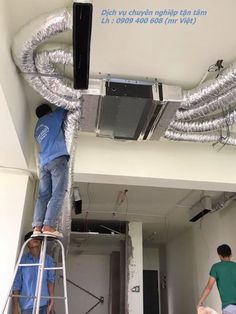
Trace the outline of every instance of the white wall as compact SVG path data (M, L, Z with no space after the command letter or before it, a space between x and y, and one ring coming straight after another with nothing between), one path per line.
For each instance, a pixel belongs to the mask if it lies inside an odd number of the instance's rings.
M233 253L233 260L236 261L236 241L235 232L236 210L235 203L233 205L221 211L206 215L203 220L197 222L185 233L174 239L168 244L167 251L167 261L168 275L167 279L168 287L168 294L169 314L185 314L194 313L197 302L201 292L207 282L212 264L219 261L216 250L219 245L225 243L231 246ZM220 313L221 309L221 304L217 289L215 286L212 292L206 301L206 305L210 306Z
M196 312L195 307L195 296L194 292L195 274L194 266L193 265L195 260L193 246L192 232L190 231L174 240L168 245L167 250L167 276L168 298L168 304L169 310L168 314L187 314Z
M117 142L108 139L96 138L95 135L89 135L84 133L79 135L79 142L76 153L74 172L75 181L81 182L108 183L166 187L207 190L231 191L235 191L236 178L234 174L236 170L235 157L235 147L225 147L219 152L213 149L211 145L192 143L180 143L167 141ZM219 163L221 167L219 171Z
M77 253L77 255L68 255L66 263L67 274L67 278L90 292L100 298L102 295L104 298L104 303L97 306L93 311L95 314L108 314L109 287L110 265L110 255L102 255L96 254L90 255ZM67 285L68 289L69 309L69 313L74 313L81 314L85 313L94 305L99 301L69 283ZM62 301L56 301L56 313L61 314L65 314ZM62 290L62 280L58 280L57 283L56 295L60 295Z
M159 249L157 248L143 248L143 269L146 270L159 270L160 266L159 257Z
M0 136L0 167L11 167L25 169L26 167L26 161L19 140L14 124L12 120L11 114L9 110L7 101L3 92L2 87L0 83L0 113L1 111L0 120L1 129Z
M24 211L28 213L30 195L29 195L26 203L27 188L29 192L30 190L29 176L22 174L4 173L0 172L0 214L1 218L0 239L0 250L1 254L0 265L0 276L1 280L0 291L0 310L1 310L7 295L12 276L18 249L18 246L22 237L22 232L26 230L27 226L24 222L22 222Z
M30 156L31 152L30 131L30 117L28 108L26 102L22 84L20 77L17 71L11 56L11 46L12 38L13 34L10 34L10 24L12 23L12 19L8 17L14 12L9 10L7 1L0 1L0 34L1 38L0 53L1 56L0 61L1 72L0 73L0 84L8 107L21 149L25 159L25 162L28 163ZM6 159L4 166L12 166L25 168L27 166L24 164L18 165L18 160L15 161L16 165L9 165L9 161ZM7 113L1 110L1 115L5 116ZM7 133L5 133L6 140L10 140L7 137ZM10 161L13 156L9 155ZM15 155L20 154L15 151Z
M21 238L23 244L23 239L25 234L32 230L32 224L33 214L36 196L37 196L36 192L36 180L32 177L30 177L28 181L26 193L25 198L24 210L23 211L21 226L21 231L22 236Z

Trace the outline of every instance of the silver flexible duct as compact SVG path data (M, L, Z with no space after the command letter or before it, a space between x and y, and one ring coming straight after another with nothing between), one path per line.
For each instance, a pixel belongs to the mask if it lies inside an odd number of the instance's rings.
M37 54L35 58L35 64L40 74L42 74L41 79L45 86L55 95L61 98L64 98L71 103L69 107L71 110L74 106L78 106L78 101L81 96L81 91L73 89L73 81L63 76L60 72L56 67L57 64L65 65L69 65L73 66L73 57L70 45L67 47L65 46L63 50L60 48L55 49L54 47L55 45L46 46L47 51L43 51ZM60 89L57 87L60 86Z
M235 146L236 144L236 139L231 137L223 137L219 135L212 135L200 134L202 135L196 134L191 134L183 133L175 131L167 130L165 134L165 138L170 140L179 141L184 141L199 142L203 143L207 142L220 143L225 145L226 144Z
M37 57L37 48L48 39L59 34L72 29L72 11L67 9L63 9L53 14L40 17L24 27L17 33L14 39L12 48L14 61L30 85L52 104L71 110L78 108L78 101L81 94L76 90L74 94L78 96L71 99L67 94L61 95L59 91L67 87L71 87L72 83L68 79L62 78L55 83L55 79L58 74L56 68L43 66L44 60L48 65L49 62L47 54L42 52ZM63 64L67 64L72 62L72 58L69 53L62 48L60 60L64 59ZM56 88L55 87L52 91L51 88L54 84ZM53 65L52 59L50 61L51 65ZM48 84L44 84L46 80ZM55 77L49 77L52 75ZM37 67L38 64L39 70Z
M213 99L206 104L202 105L201 106L201 102L199 106L193 109L186 110L182 110L181 107L176 113L176 120L189 120L198 118L203 117L210 113L215 111L216 110L224 108L228 108L229 105L233 105L236 101L236 88L235 88L220 96L215 99Z
M227 93L231 89L236 87L236 63L234 63L223 71L216 79L210 80L191 90L184 93L184 99L181 104L181 108L189 109L191 108L198 107L210 101L214 98L216 98L223 94Z
M56 66L58 63L64 65L72 65L72 57L71 48L60 44L58 49L52 47L43 51L39 47L47 40L56 35L72 29L72 11L67 9L63 9L51 14L42 16L23 27L17 34L14 39L12 50L12 54L15 62L24 77L32 87L42 95L46 100L55 105L69 110L65 123L65 132L66 144L71 157L69 164L69 171L67 191L64 201L62 214L59 220L59 228L63 231L64 237L64 243L66 251L68 251L70 238L71 222L71 212L72 202L71 198L73 179L73 167L74 153L76 145L78 129L81 113L81 101L80 103L81 92L73 89L71 80L62 76Z
M172 121L169 126L175 130L183 132L202 132L216 130L233 125L235 123L236 119L236 110L232 111L234 112L229 113L224 117L220 117L215 119L211 119L207 121L199 122L190 122Z
M236 100L236 62L223 71L218 78L206 82L194 89L184 92L184 100L181 104L179 110L177 110L175 119L171 121L169 127L165 133L164 137L170 140L181 141L208 142L219 142L224 144L235 145L236 141L232 136L222 137L218 135L212 135L204 134L204 132L215 131L220 131L223 129L227 129L227 134L229 134L229 126L232 126L236 121L236 110L235 106ZM217 118L213 118L208 115L218 110L222 111ZM199 132L203 134L188 134L192 132ZM194 119L196 121L190 121Z

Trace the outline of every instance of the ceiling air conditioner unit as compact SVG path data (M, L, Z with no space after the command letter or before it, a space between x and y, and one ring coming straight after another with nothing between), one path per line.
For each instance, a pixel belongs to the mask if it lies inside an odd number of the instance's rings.
M182 100L182 92L181 88L175 86L163 85L162 83L108 78L108 80L90 80L90 87L84 96L83 109L83 118L81 124L81 131L90 132L96 132L96 136L124 140L157 140L162 136L169 125L170 121L174 118L176 111L179 107ZM96 84L100 90L99 94L96 90Z
M212 200L210 196L204 196L202 199L190 208L189 212L190 222L194 222L202 218L203 216L212 211Z

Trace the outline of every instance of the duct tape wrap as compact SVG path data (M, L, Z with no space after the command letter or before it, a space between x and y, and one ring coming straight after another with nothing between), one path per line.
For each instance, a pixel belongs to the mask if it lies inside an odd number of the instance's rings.
M71 220L71 212L72 202L71 198L73 181L73 165L75 148L77 140L77 135L81 113L81 92L72 88L73 84L71 80L61 75L57 67L58 64L65 65L73 65L72 51L71 47L60 44L58 45L45 45L42 49L42 45L47 40L56 35L72 29L72 11L65 8L52 14L44 15L24 26L16 35L13 42L12 51L13 58L21 73L30 85L48 101L55 105L69 110L65 122L65 136L67 148L70 155L67 189L67 192L64 201L62 213L59 219L59 228L64 234L64 242L66 253L68 250L70 240Z

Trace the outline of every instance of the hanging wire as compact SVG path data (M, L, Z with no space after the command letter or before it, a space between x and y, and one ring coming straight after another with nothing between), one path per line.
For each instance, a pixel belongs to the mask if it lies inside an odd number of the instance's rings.
M86 211L87 213L90 209L91 204L91 200L90 191L91 183L87 183L86 192L87 197L88 201L88 203Z

